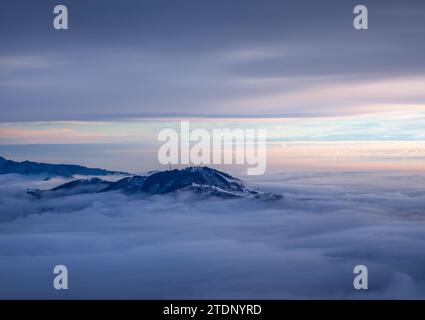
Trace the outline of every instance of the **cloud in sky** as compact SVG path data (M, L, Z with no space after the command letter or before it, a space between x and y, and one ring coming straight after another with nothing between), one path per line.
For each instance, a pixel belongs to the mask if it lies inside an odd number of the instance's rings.
M282 203L264 203L241 200L193 202L187 196L178 200L166 197L155 197L150 199L128 198L117 193L70 197L37 201L23 195L27 185L38 186L47 182L34 181L9 175L1 176L0 195L2 220L0 224L1 298L8 298L69 298L361 298L423 298L425 294L424 260L420 252L425 240L423 210L425 203L424 176L416 174L378 173L327 173L289 172L277 175L252 178L249 183L270 191L282 193L285 197ZM52 289L53 268L57 264L66 264L70 270L70 291L58 293ZM366 264L369 269L369 292L358 293L352 289L353 267L357 264ZM48 182L51 186L60 181Z
M101 6L97 1L65 1L70 13L70 29L65 32L54 31L51 27L53 1L8 1L1 4L0 34L4 40L0 48L0 96L5 110L0 121L71 120L134 117L142 115L204 115L289 116L346 115L398 109L403 105L416 110L424 110L425 98L423 94L425 45L421 40L425 29L425 4L421 1L411 1L407 7L399 1L369 1L370 29L366 32L356 32L352 26L354 2L326 0L319 3L307 1L252 1L248 4L244 1L181 1L177 4L166 1L103 1Z
M422 171L425 154L424 115L420 113L402 112L391 112L347 117L277 118L266 118L190 119L190 130L202 128L211 133L215 129L231 129L254 130L263 129L267 131L268 144L267 171L272 172L283 169L326 169L335 168L347 170L367 169L384 170L388 169ZM0 123L0 155L17 161L29 160L52 163L75 163L93 167L102 167L113 170L117 169L128 172L142 172L159 169L158 151L162 144L158 139L158 133L165 128L172 128L180 133L180 123L177 119L157 118L158 119L123 121L63 121ZM231 166L229 170L242 171L244 166Z
M209 131L216 129L266 129L269 141L375 141L421 141L425 140L423 128L425 124L425 112L419 112L420 108L416 106L399 106L400 109L405 107L402 112L384 112L346 117L317 117L307 118L303 117L289 118L230 118L224 119L198 118L184 117L185 121L189 121L191 130L202 128ZM180 119L174 118L151 118L147 119L121 120L117 121L55 121L33 122L0 123L0 145L10 144L95 143L135 143L148 142L155 143L161 129L172 128L180 133L181 127Z

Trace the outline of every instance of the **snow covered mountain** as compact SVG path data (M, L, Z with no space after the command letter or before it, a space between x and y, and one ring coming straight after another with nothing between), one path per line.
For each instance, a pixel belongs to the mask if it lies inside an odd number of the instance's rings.
M146 176L130 176L132 177L127 177L112 183L111 183L107 186L101 190L99 190L100 192L119 191L129 194L134 193L142 192L142 188L146 180Z
M218 197L223 199L236 198L246 198L268 200L276 200L281 199L281 196L252 189L245 187L242 181L223 172L207 167L190 167L180 170L170 170L159 172L146 176L133 176L124 178L115 182L109 182L97 178L76 180L59 186L50 190L30 190L29 193L37 197L70 195L80 193L89 193L118 191L127 194L138 194L153 195L189 192L202 198L213 197Z
M98 178L92 178L90 179L78 179L58 186L52 189L48 190L41 190L37 189L33 190L27 190L27 194L28 193L38 198L45 197L56 197L88 193L96 193L109 186L112 183Z
M4 174L15 173L27 175L34 174L44 174L50 177L54 176L67 177L73 177L74 175L97 176L101 176L123 174L128 174L123 172L109 171L104 169L94 168L89 168L82 166L78 165L56 164L38 163L29 161L17 162L0 157L0 174Z
M205 167L189 167L184 169L178 170L177 169L160 172L148 176L142 187L142 191L152 194L160 194L172 192L192 186L211 186L223 190L233 192L241 192L243 189L243 185L241 181L227 174L211 168Z

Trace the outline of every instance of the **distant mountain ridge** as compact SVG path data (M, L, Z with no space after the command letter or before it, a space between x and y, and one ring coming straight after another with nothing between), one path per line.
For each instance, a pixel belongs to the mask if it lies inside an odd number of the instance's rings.
M33 162L29 161L17 162L12 160L8 160L0 156L0 174L5 174L14 173L26 175L41 174L45 174L49 176L72 177L75 175L97 176L116 175L120 174L125 175L129 174L124 172L111 171L103 169L97 168L90 168L78 165L60 164L52 164Z
M146 176L136 176L126 177L115 182L111 182L96 178L75 180L61 185L49 190L30 190L29 193L39 198L46 196L53 197L86 193L102 193L116 191L126 194L157 195L189 192L202 198L212 197L216 197L224 199L235 198L246 198L268 200L277 200L282 199L280 195L263 192L245 187L242 181L223 172L207 167L189 167L179 170L178 169L156 172Z

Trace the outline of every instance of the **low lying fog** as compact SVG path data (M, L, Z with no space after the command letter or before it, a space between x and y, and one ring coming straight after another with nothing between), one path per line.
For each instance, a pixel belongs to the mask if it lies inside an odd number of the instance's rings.
M161 299L212 298L253 299L304 298L425 298L425 175L403 173L286 173L250 179L247 183L260 189L282 194L285 199L276 203L248 200L223 200L215 199L196 201L189 195L171 196L155 196L151 198L129 197L119 193L85 194L52 199L36 199L25 193L26 188L50 188L63 183L59 178L48 181L16 175L0 175L0 298L140 298ZM367 265L369 272L369 290L360 292L353 289L353 267L357 264ZM53 267L61 263L69 268L69 290L57 291L53 289Z

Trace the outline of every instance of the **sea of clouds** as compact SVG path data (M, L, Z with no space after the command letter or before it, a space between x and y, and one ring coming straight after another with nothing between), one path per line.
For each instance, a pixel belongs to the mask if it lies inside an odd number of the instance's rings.
M367 172L288 172L280 174L250 178L247 185L284 195L283 201L267 202L242 199L234 200L194 200L190 195L145 197L124 195L117 192L68 196L59 198L37 199L25 192L27 188L50 188L63 183L62 178L43 181L41 177L26 177L12 174L0 176L0 298L140 298L159 299L214 298L227 299L331 298L346 299L402 298L425 298L425 175L413 173ZM367 265L369 272L369 290L356 292L353 287L353 267L358 264ZM69 290L54 290L53 285L53 267L60 264L67 265L69 272Z

